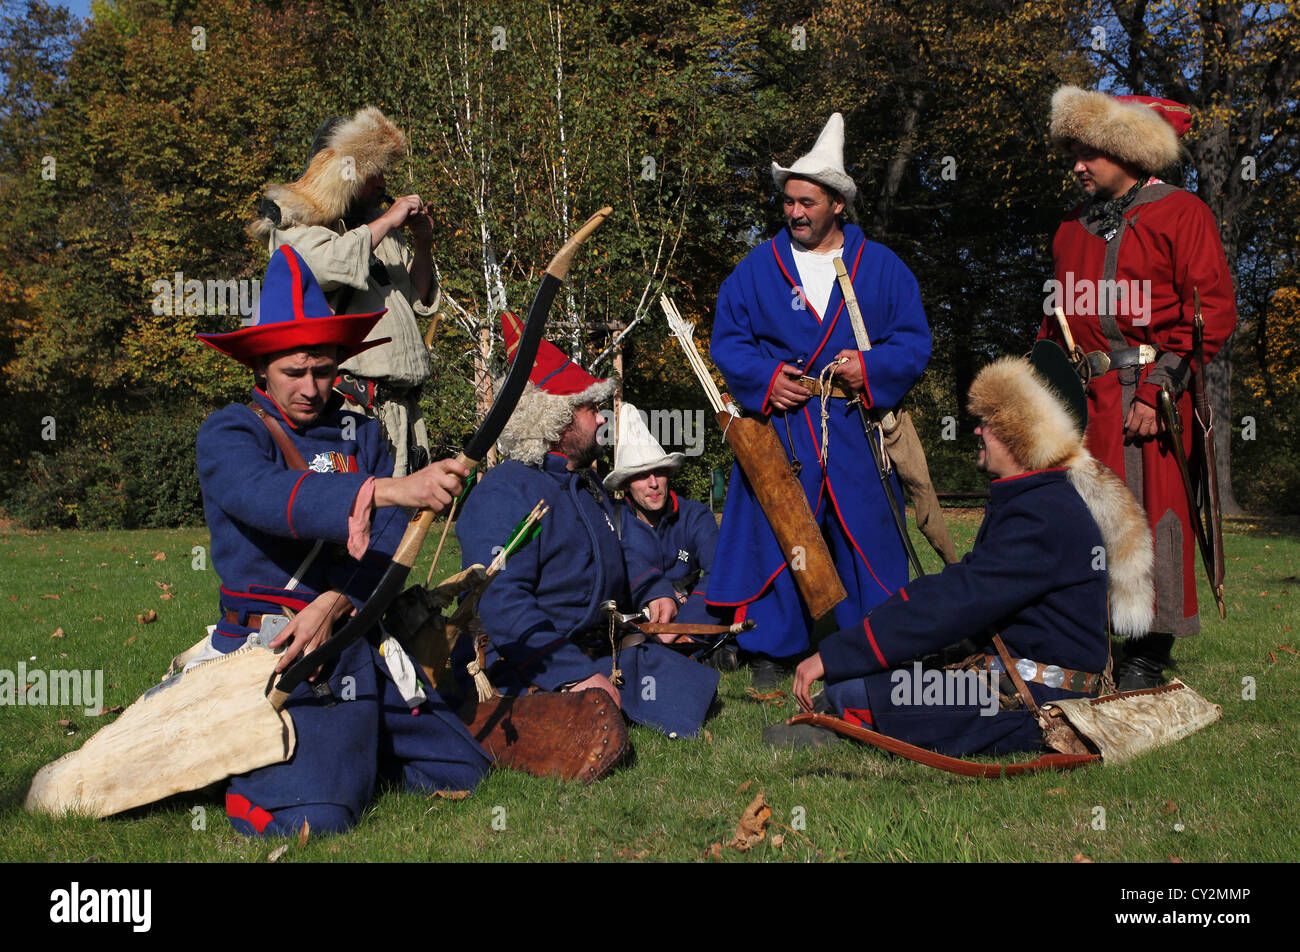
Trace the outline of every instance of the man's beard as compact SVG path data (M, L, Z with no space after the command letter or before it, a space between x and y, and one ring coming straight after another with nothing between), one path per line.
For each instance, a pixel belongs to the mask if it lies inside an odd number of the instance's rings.
M570 433L560 445L560 450L570 461L574 470L590 467L602 455L602 448L593 434L587 442L579 442L583 437Z

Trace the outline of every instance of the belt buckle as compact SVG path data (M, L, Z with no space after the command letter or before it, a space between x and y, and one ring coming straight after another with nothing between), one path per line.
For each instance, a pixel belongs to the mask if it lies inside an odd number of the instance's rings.
M1087 354L1087 360L1091 369L1093 376L1102 376L1110 370L1111 364L1111 357L1109 353L1102 351L1095 351Z
M1157 355L1155 346L1149 344L1138 345L1138 361L1139 365L1144 365L1154 363Z

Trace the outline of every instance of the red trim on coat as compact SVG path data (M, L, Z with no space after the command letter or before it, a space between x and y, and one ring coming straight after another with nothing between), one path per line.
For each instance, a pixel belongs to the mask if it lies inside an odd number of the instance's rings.
M760 410L764 415L770 414L771 410L770 398L772 389L778 376L780 375L784 362L779 362L776 369L769 382L769 385L765 393L763 403Z
M893 594L876 575L870 563L866 558L856 540L847 528L845 521L840 511L828 475L824 481L832 504L834 508L841 527L856 552L873 578L887 596ZM892 486L885 490L892 493Z
M709 599L706 594L705 601L706 605L718 607L731 607L744 606L756 600L762 596L778 575L788 567L788 563L783 562L780 566L761 586L754 595L740 601L732 602L724 602L714 601Z
M864 352L859 350L858 354L863 376L863 406L868 409L872 408L875 403L870 391L865 364Z
M261 807L253 805L248 799L239 794L227 793L225 799L225 808L228 816L233 819L246 820L260 835L265 829L274 818L273 815Z
M310 470L303 473L295 484L292 490L287 503L286 517L288 526L292 536L296 539L298 535L294 529L292 523L292 511L296 495L303 481L311 472Z
M1051 467L1035 470L1029 470L1019 474L995 479L991 482L997 482L1010 481L1042 473L1057 472L1066 472L1068 467Z
M870 709L845 708L843 715L843 719L857 726L874 729L874 721Z
M818 356L827 343L844 308L843 296L836 313L829 323L825 322L823 318L812 305L804 293L802 287L791 276L780 256L774 238L772 244L775 258L781 271L790 285L796 290L810 312L825 329L822 339L810 358L805 363L805 368L813 366Z
M276 412L279 413L283 421L291 428L296 430L297 426L288 417L275 399L260 387L255 386L254 390L266 398L271 404Z
M289 596L280 596L249 592L234 592L223 587L220 588L220 592L233 598L245 598L256 601L261 601L288 607L298 611L302 610L310 603L311 599L302 599Z
M908 595L906 592L905 587L903 587L898 590L898 594L902 596L902 600L906 602L910 600Z
M863 626L864 632L871 647L875 655L883 669L889 669L889 664L885 659L873 635L868 617L864 619Z

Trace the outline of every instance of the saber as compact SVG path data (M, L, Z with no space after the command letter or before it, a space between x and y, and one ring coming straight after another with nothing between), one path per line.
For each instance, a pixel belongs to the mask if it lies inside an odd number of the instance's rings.
M508 376L484 420L456 459L473 473L507 423L527 383L543 334L547 317L557 292L563 284L577 250L613 210L607 205L596 213L565 243L548 264L532 303ZM268 696L274 708L281 709L294 689L321 665L333 660L376 625L393 599L400 593L434 519L434 512L424 509L413 517L377 587L360 611L337 633L314 651L301 658L286 670Z
M1221 618L1226 616L1221 583L1215 586L1214 561L1192 484L1186 455L1183 446L1183 431L1177 409L1167 388L1163 386L1158 397L1159 410L1171 442L1172 450L1188 501L1189 517L1200 551L1203 564L1212 586Z
M873 418L860 398L854 401L882 486L894 524L913 570L918 577L926 575L908 533L904 515L899 506L890 477L893 468L884 446L884 432L896 430L898 423L892 411L886 411ZM858 350L869 351L871 347L853 287L842 258L833 257L838 283L848 311Z
M1227 618L1223 590L1225 570L1217 463L1214 441L1214 423L1212 410L1207 397L1204 370L1203 341L1204 323L1198 286L1194 291L1194 313L1192 363L1193 379L1193 409L1200 437L1201 454L1198 459L1202 486L1206 491L1205 504L1209 538L1213 559L1210 574L1211 585L1221 618Z

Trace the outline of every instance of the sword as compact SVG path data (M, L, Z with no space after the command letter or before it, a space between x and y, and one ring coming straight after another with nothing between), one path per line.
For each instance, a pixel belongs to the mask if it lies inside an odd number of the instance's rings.
M875 463L895 526L911 566L918 577L926 575L907 531L904 515L899 506L890 477L892 465L884 446L884 431L892 431L898 424L892 411L886 411L874 420L861 399L854 401ZM838 281L849 315L858 349L868 352L871 348L854 290L842 258L833 258Z
M1226 617L1221 584L1215 585L1213 564L1214 560L1193 489L1187 460L1182 441L1183 430L1177 409L1167 387L1162 387L1158 400L1160 415L1164 422L1172 447L1172 452L1178 468L1189 505L1189 517L1200 551L1203 563L1212 586L1221 617Z
M1201 452L1198 458L1200 485L1205 491L1205 505L1212 556L1212 568L1208 566L1211 584L1221 617L1227 618L1223 593L1225 572L1218 478L1214 443L1213 416L1206 392L1204 373L1203 340L1204 322L1202 315L1199 288L1194 288L1194 314L1192 364L1193 380L1193 408L1200 439Z

